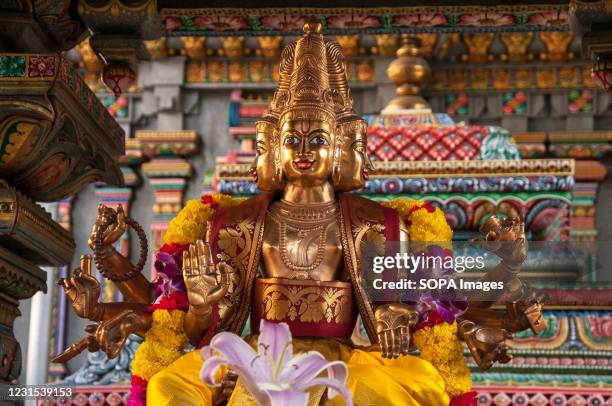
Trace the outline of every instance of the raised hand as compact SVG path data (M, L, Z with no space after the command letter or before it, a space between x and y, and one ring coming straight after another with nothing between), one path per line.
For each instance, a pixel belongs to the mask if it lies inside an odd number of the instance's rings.
M511 219L500 219L492 215L483 225L480 231L485 233L485 239L481 242L484 248L493 252L507 265L514 268L518 268L524 262L527 257L528 244L526 239L523 221L515 218Z
M125 214L121 204L118 206L116 211L111 208L101 204L98 207L98 215L91 231L88 242L91 249L94 249L94 238L100 226L108 221L108 219L115 219L105 231L102 240L104 245L106 245L111 248L116 241L127 231L127 225L125 222Z
M375 311L376 329L381 349L381 354L383 358L396 358L402 355L408 355L410 344L410 328L416 324L418 316L417 312L408 306L403 304L398 303L396 304L387 304L379 306Z
M98 302L101 290L100 284L96 278L91 275L91 255L81 255L81 267L74 270L71 277L65 279L61 278L57 282L58 285L64 287L65 293L70 301L73 308L79 317L88 319L94 321L98 321L102 319L103 308Z
M198 240L195 245L190 244L189 249L183 252L183 274L187 291L190 307L190 311L202 315L207 314L211 311L212 305L218 302L226 294L229 284L229 274L233 272L233 268L225 263L221 263L215 266L209 245L201 240Z

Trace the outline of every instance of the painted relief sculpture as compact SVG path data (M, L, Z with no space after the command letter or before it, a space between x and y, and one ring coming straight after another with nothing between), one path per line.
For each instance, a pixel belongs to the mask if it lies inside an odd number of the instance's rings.
M512 287L507 312L489 309L500 298L494 295L467 304L443 302L419 303L376 302L369 299L362 284L360 247L364 242L408 241L450 241L452 233L441 211L421 202L399 199L381 204L346 192L362 188L371 168L366 154L366 123L354 113L340 45L323 38L319 22L307 22L302 37L287 45L281 56L279 83L267 112L257 124L257 157L252 170L261 194L244 201L221 195L207 196L200 201L190 201L171 223L155 259L156 281L151 283L111 246L125 230L125 214L102 208L92 236L99 267L107 278L115 282L127 300L122 303L98 303L99 285L89 274L88 258L65 284L76 313L95 322L86 329L88 337L60 357L70 357L82 348L100 348L112 356L117 354L131 332L145 337L132 365L132 404L176 405L254 404L255 399L231 371L219 375L220 387L207 387L198 377L203 362L197 350L184 354L187 343L202 347L218 332L242 333L250 317L250 332L243 340L257 347L260 321L288 323L294 352L317 350L329 361L345 361L349 374L347 383L355 404L449 405L475 404L468 367L463 356L464 340L477 363L484 368L511 360L504 341L514 332L530 328L537 332L544 327L539 299L516 277L527 251L523 222L492 217L483 226L483 245L501 258L501 263L484 278L504 281ZM371 345L358 347L350 341L359 315ZM334 404L323 388L310 391L310 404ZM97 229L113 222L101 236ZM420 356L408 354L413 348L420 349Z

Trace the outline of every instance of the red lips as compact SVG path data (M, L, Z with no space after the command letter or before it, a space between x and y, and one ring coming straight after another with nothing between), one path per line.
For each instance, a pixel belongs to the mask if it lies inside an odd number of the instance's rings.
M311 168L315 161L311 159L300 159L294 161L295 164L298 168L303 170Z

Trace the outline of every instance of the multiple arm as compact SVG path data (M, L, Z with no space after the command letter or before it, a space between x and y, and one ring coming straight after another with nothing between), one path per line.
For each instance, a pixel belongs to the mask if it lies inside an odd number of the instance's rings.
M91 275L91 257L85 254L81 259L81 267L75 270L69 278L59 280L58 284L63 287L77 315L95 322L86 327L87 336L67 349L53 360L59 362L67 361L85 349L105 351L110 358L116 357L130 334L144 335L151 325L152 319L150 313L147 309L155 298L153 286L141 273L135 272L133 264L112 247L126 230L125 215L121 206L115 211L100 204L98 211L98 215L90 236L89 245L93 250L96 242L102 241L102 245L98 250L98 267L104 269L103 275L114 283L124 296L127 301L107 303L99 302L101 288L98 280ZM217 265L213 263L209 245L198 239L196 244L190 246L183 256L183 274L188 295L189 307L184 324L186 333L192 344L197 345L209 328L213 313L213 305L223 298L227 290L229 273L233 271L230 266L224 263ZM108 227L103 230L99 229L110 223ZM101 231L103 237L98 236Z
M91 274L91 257L85 254L81 260L81 267L75 270L70 278L59 280L77 315L97 323L86 327L87 336L67 349L56 360L65 362L86 348L93 350L103 349L111 358L117 356L130 334L143 335L151 326L151 315L147 310L153 299L153 285L139 272L128 279L124 276L134 274L132 263L114 249L113 245L126 230L125 216L120 206L116 212L101 205L89 242L91 247L101 224L107 224L109 215L117 219L103 233L103 250L97 261L107 270L106 275L118 288L126 298L125 302L105 303L99 302L100 284ZM458 319L460 338L466 342L477 364L483 368L489 368L495 361L506 362L510 360L505 342L515 332L530 328L537 333L547 326L541 314L541 299L517 277L528 251L523 222L516 220L500 220L492 216L481 229L486 235L482 245L502 259L500 264L484 276L481 281L505 282L507 298L506 312L490 309L501 297L501 291L479 292L478 297L472 297L467 310ZM196 346L211 326L215 305L227 294L229 275L233 270L227 263L214 264L209 244L199 240L183 253L183 273L189 305L184 324L185 331L191 343ZM396 358L409 352L411 331L419 319L415 306L399 303L380 304L375 311L376 328L383 358ZM402 220L400 224L400 241L408 241L408 232Z
M541 314L542 306L542 298L518 278L518 274L527 255L527 242L525 236L523 222L515 219L501 220L493 216L480 229L485 235L482 246L500 258L501 262L481 279L482 282L503 282L506 289L481 292L468 298L469 304L468 309L457 319L460 338L465 341L476 363L482 368L489 368L497 361L504 363L510 361L506 340L511 338L513 333L530 328L537 334L547 326ZM417 311L411 306L400 303L378 305L375 312L376 328L383 358L395 358L409 351L411 330L418 320ZM506 311L494 310L490 308L502 298L502 294L506 294ZM403 222L400 222L400 240L407 240L407 234Z
M476 363L482 368L486 369L491 367L495 361L505 363L510 361L506 340L512 337L512 333L530 328L537 334L547 326L542 315L542 298L518 278L521 265L527 256L527 243L524 231L524 223L516 219L500 220L492 215L480 230L486 235L482 243L483 247L495 253L501 260L500 264L485 275L481 280L503 282L507 289L503 291L478 292L478 298L472 297L467 310L459 319L459 335L466 343ZM490 309L501 297L502 293L506 293L506 312Z
M90 236L89 243L92 250L94 238L98 232L102 232L103 254L99 260L101 265L108 271L107 276L118 288L126 298L126 302L99 303L101 287L99 282L91 273L91 258L88 254L81 257L81 267L73 271L71 277L57 281L63 288L77 315L95 323L85 327L86 336L80 341L72 345L54 359L55 362L65 362L87 348L91 351L103 349L111 359L117 356L130 334L144 335L151 325L151 314L145 310L151 304L153 291L151 283L140 273L124 281L124 275L133 274L133 266L130 261L115 250L113 245L126 230L125 215L121 206L115 211L100 204L98 211L98 215ZM101 224L107 224L110 217L116 220L105 230L100 230Z

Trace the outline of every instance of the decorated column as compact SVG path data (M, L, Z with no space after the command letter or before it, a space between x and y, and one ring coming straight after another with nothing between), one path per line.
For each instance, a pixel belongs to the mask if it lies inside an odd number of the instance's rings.
M154 218L151 225L153 236L151 247L155 252L162 244L162 237L170 221L183 206L183 198L187 181L193 173L192 166L185 158L198 152L199 144L199 137L195 131L142 131L137 133L136 137L140 144L140 149L145 156L149 157L150 161L142 164L142 172L147 178L154 192L155 202L153 206Z

